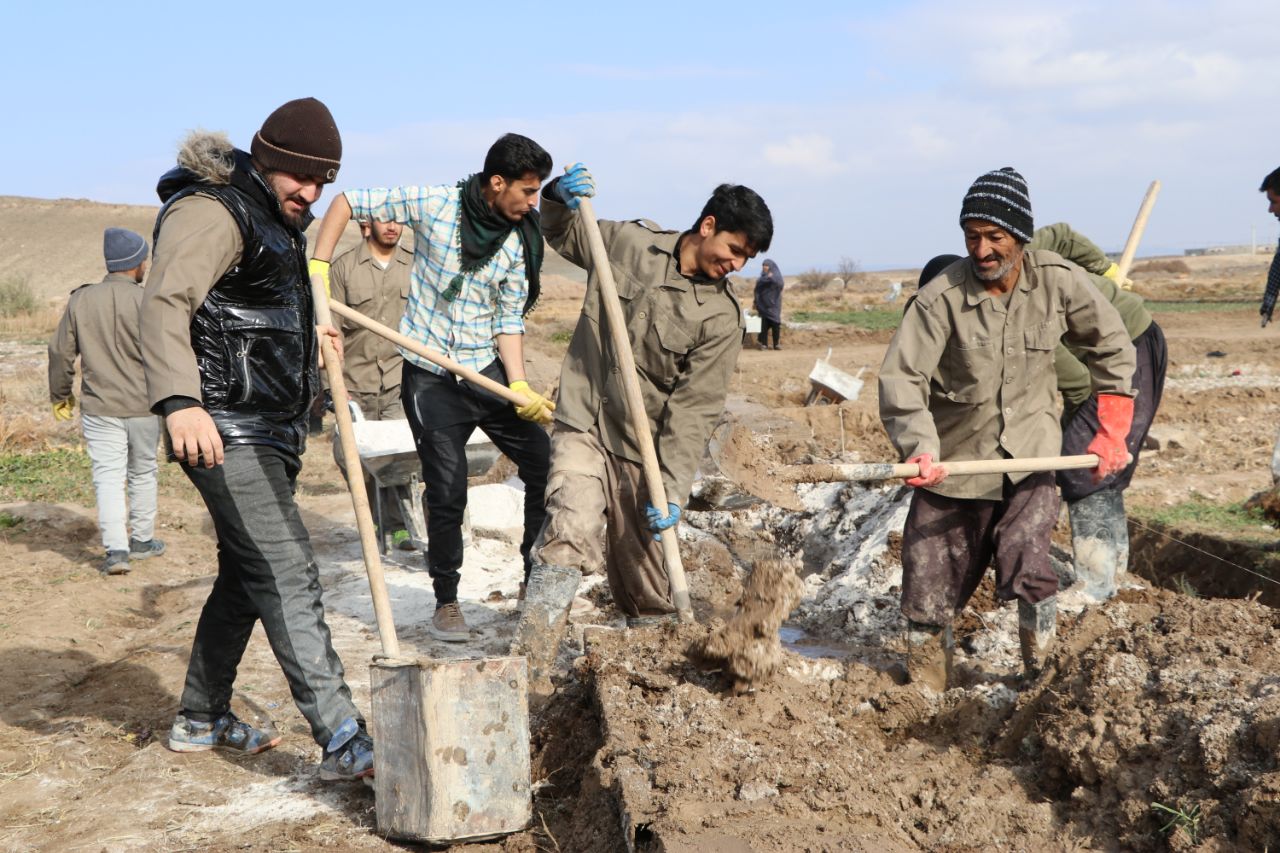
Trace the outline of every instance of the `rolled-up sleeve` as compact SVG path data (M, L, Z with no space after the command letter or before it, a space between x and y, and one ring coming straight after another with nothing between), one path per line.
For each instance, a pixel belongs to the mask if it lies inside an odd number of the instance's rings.
M404 224L410 224L422 221L427 218L432 186L402 186L400 187L358 189L346 190L344 194L352 210L352 216L356 219L372 219L384 222L392 221Z
M523 311L528 293L528 284L523 249L523 245L516 248L516 257L509 273L500 283L497 294L494 319L494 334L523 334L525 330Z

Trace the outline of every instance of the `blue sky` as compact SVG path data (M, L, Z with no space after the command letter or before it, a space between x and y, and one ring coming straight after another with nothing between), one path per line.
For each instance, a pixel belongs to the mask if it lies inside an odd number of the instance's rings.
M1164 183L1144 241L1143 254L1214 244L1275 241L1279 229L1256 186L1280 160L1272 111L1280 70L1280 6L1242 0L964 4L933 2L649 4L551 3L248 4L234 1L201 6L153 3L9 5L0 107L8 129L0 138L0 194L153 204L155 178L172 164L177 143L193 127L226 131L242 148L274 106L310 94L329 104L344 136L344 157L337 187L452 182L479 167L490 141L508 130L526 133L549 149L559 165L583 160L598 178L597 213L608 218L648 217L674 229L688 226L717 182L747 183L765 196L776 218L772 256L789 275L851 257L867 268L922 265L931 255L962 250L956 215L966 187L981 171L1013 164L1029 181L1037 224L1067 220L1108 250L1121 248L1149 182Z

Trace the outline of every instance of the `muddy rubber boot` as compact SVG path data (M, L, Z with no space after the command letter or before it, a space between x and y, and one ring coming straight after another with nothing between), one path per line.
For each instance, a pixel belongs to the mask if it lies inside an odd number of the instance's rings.
M909 683L925 686L939 693L945 692L951 675L954 650L954 638L951 624L933 625L908 620L907 635L907 671Z
M1056 623L1057 609L1056 596L1051 596L1033 605L1019 599L1018 604L1018 633L1025 678L1030 681L1039 676L1052 649L1056 634Z
M1127 570L1128 552L1128 534L1124 508L1123 492L1112 489L1104 489L1068 504L1072 535L1073 563L1078 586L1085 595L1098 603L1116 595L1116 575Z
M567 626L568 613L581 579L581 573L576 569L541 564L534 562L529 575L522 611L511 650L512 654L526 656L528 664L530 690L542 692L548 689L550 672Z

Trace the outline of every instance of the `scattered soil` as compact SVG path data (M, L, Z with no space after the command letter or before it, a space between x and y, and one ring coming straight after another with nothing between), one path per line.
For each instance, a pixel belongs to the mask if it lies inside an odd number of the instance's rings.
M699 624L626 632L599 577L583 584L551 700L531 720L535 817L530 829L467 850L535 851L1260 850L1280 847L1280 704L1275 533L1262 523L1247 542L1155 516L1188 500L1222 507L1271 489L1270 457L1280 412L1280 376L1273 328L1259 328L1255 305L1270 257L1212 256L1134 270L1137 292L1155 300L1244 299L1251 305L1156 311L1170 343L1169 379L1154 438L1126 495L1134 560L1120 597L1098 608L1063 604L1057 648L1042 676L1028 685L1019 676L1014 609L984 584L959 620L955 688L938 696L901 683L900 534L910 492L898 483L779 485L781 465L893 460L877 415L876 374L889 334L826 324L784 328L781 351L744 350L680 540ZM405 850L377 835L374 794L362 785L331 785L317 779L318 755L262 634L256 631L239 671L234 709L285 734L280 747L255 758L172 754L162 744L178 701L194 628L215 571L215 548L205 509L184 479L164 477L159 534L169 551L121 577L101 577L94 510L57 482L36 498L9 495L0 516L0 850ZM313 439L299 483L299 501L321 565L328 620L358 706L370 708L365 663L380 650L348 502L326 439ZM508 525L485 523L469 547L462 604L475 636L461 647L437 643L424 630L433 602L420 554L389 554L387 572L402 646L423 657L505 654L514 623L519 561ZM12 258L40 257L29 269L41 297L56 301L95 273L101 228L115 223L146 232L155 209L0 198ZM78 447L76 427L50 421L42 378L48 329L32 327L0 340L0 434L6 454ZM546 275L543 300L529 321L530 376L551 388L582 298L581 276L561 266ZM890 280L915 280L907 271L868 275L843 292L788 291L783 310L882 305ZM827 359L849 374L866 367L859 399L805 408L813 363ZM716 629L729 666L697 656ZM513 473L500 465L485 479L494 489ZM774 626L798 597L779 644ZM45 232L70 251L40 250ZM1062 524L1053 538L1059 552L1071 545ZM395 745L394 734L374 732L383 749Z

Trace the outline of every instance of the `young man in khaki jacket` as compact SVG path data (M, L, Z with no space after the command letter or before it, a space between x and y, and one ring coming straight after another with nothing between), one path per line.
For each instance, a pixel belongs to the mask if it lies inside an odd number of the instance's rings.
M374 222L361 222L363 242L336 257L330 268L330 298L388 327L397 328L404 314L410 287L410 275L414 258L413 251L402 244L403 226L396 222ZM401 397L402 356L395 345L373 332L346 320L334 318L344 337L343 375L348 392L366 420L389 420L406 419ZM384 501L375 508L381 535L392 535L399 547L412 549L397 499ZM333 447L335 460L346 477L345 462L335 433ZM377 494L373 477L365 475L366 492L372 498ZM396 487L395 493L407 495L407 487Z
M156 518L158 418L149 411L140 345L139 313L148 254L146 240L132 231L108 227L104 233L104 257L108 275L100 282L75 289L48 349L50 394L55 420L71 420L76 402L72 390L77 356L82 368L82 429L92 466L99 525L106 556L99 570L105 575L127 574L130 559L143 559L164 553L164 543L153 536ZM126 494L129 520L126 529Z
M544 230L549 244L569 261L590 269L585 303L563 364L552 438L552 465L547 487L547 521L535 546L522 619L517 631L516 649L530 658L531 681L545 678L564 631L568 609L582 574L606 570L614 601L634 627L669 619L674 610L660 546L653 534L677 523L710 433L721 413L742 341L742 312L726 278L771 244L774 223L764 199L745 186L718 186L689 231L666 231L644 220L625 222L599 221L600 230L613 269L669 506L650 507L638 447L632 432L618 363L606 324L584 224L577 212L580 197L594 195L594 181L585 167L579 164L543 189Z
M1090 372L1098 400L1099 430L1086 450L1101 457L1094 474L1100 479L1126 467L1125 439L1132 419L1135 354L1121 319L1079 268L1051 252L1025 250L1034 230L1026 182L1014 169L1006 168L981 175L964 198L960 218L968 255L925 284L908 307L887 351L879 377L880 413L888 435L906 461L920 464L920 475L906 482L916 488L904 532L902 610L908 621L908 670L912 680L943 691L952 662L951 620L971 596L994 556L998 597L1018 600L1020 645L1026 674L1037 674L1051 647L1056 628L1057 577L1049 562L1049 543L1059 506L1052 473L976 475L948 481L946 466L934 462L1055 456L1061 445L1053 354L1060 339L1077 349Z

